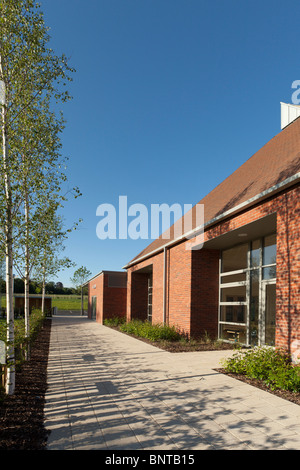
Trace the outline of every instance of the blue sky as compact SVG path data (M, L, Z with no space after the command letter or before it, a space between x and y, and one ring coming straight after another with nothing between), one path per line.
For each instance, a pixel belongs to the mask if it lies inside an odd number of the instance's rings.
M99 240L96 235L96 226L100 219L96 214L97 206L106 202L118 208L119 195L127 195L128 205L139 203L146 205L166 203L195 204L269 140L280 131L280 101L291 102L292 81L300 79L299 60L299 19L300 9L298 1L256 0L87 0L40 0L46 23L50 28L51 45L57 54L65 53L76 70L69 88L74 100L62 107L67 124L62 137L64 155L70 157L67 171L69 188L78 185L83 195L78 199L68 201L63 212L67 226L82 217L81 227L69 236L64 254L72 259L78 267L85 266L94 274L102 270L120 270L152 240ZM74 269L58 273L57 279L68 287Z

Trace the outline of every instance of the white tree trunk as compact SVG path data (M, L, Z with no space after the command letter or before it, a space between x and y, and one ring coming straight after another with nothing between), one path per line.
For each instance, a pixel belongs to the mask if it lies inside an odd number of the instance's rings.
M15 368L14 345L14 317L13 294L13 262L12 239L12 199L10 179L8 167L7 147L6 136L6 113L5 104L2 107L2 141L3 147L2 151L3 155L3 164L5 188L6 216L5 234L6 254L6 300L7 322L7 360L8 366L7 370L6 393L12 395L15 389Z
M13 294L13 266L12 259L13 261L12 253L11 240L7 239L6 262L6 300L7 322L7 362L8 366L7 370L6 393L10 395L14 394L15 388L15 365L14 342L14 317Z
M29 271L27 261L26 259L25 277L24 282L24 305L25 327L25 335L26 339L29 339L30 333L30 319L29 298ZM30 347L29 342L28 340L26 347L26 359L29 359L30 355ZM25 250L28 251L28 248ZM26 256L27 258L27 254L26 252Z
M30 333L30 320L29 297L29 285L30 281L29 250L29 208L27 188L25 182L25 219L26 229L25 252L25 269L24 292L24 305L25 327L25 336L28 340ZM30 354L29 347L29 340L27 344L26 354L26 358L29 359Z
M43 269L43 274L42 291L42 313L44 316L45 310L45 266Z

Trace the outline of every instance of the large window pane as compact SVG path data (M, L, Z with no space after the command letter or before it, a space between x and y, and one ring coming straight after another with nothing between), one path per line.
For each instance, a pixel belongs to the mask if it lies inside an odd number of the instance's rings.
M224 322L245 323L246 319L246 306L244 305L223 305L222 304L221 309L220 321Z
M222 251L222 272L227 272L247 268L247 260L248 244L243 244L227 250Z
M222 288L221 291L221 302L245 302L246 300L246 286L238 286L236 287Z
M227 324L224 324L220 325L220 338L226 340L228 340L232 342L239 342L245 344L246 342L246 327L242 326L233 325L231 326L230 324L226 325Z
M270 266L272 267L263 268L263 280L267 280L276 278L276 266Z
M258 267L261 263L260 258L260 254L261 252L260 247L261 243L260 240L256 240L251 243L251 248L250 259L251 267Z
M276 234L274 234L264 238L263 260L263 265L275 264L276 262Z

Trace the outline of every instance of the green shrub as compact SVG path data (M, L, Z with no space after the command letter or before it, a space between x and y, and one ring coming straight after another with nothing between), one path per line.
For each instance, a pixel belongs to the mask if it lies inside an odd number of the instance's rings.
M105 319L103 323L107 326L112 326L116 327L126 322L126 319L123 317L112 317L114 318Z
M140 320L132 320L131 322L125 323L120 326L120 330L129 334L132 334L136 336L145 338L154 341L158 341L162 340L169 341L175 341L180 339L181 335L174 326L169 326L162 324L152 324L147 321L144 322Z
M39 309L34 309L30 315L30 329L29 336L30 337L26 338L25 333L25 318L18 318L14 320L14 343L16 362L22 362L25 356L25 352L29 344L33 343L41 327L45 317ZM6 320L0 320L0 340L7 342L7 324Z
M7 332L7 327L6 320L2 319L0 321L0 340L6 342Z
M223 363L225 371L237 374L241 374L251 378L259 379L265 383L272 390L278 389L287 390L294 392L300 392L300 367L292 364L290 356L287 351L279 349L274 349L270 347L256 347L253 349L235 353L231 358L227 358Z

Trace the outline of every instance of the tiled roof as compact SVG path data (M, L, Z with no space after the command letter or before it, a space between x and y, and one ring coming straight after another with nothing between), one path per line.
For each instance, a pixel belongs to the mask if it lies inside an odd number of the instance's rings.
M290 178L300 172L300 116L274 137L235 171L200 201L199 204L204 204L204 223L206 224L216 218L228 211L246 202ZM168 239L160 237L153 241L128 264L132 264L135 261L161 248L174 239L174 225L170 230L170 236ZM182 218L177 222L182 224Z

